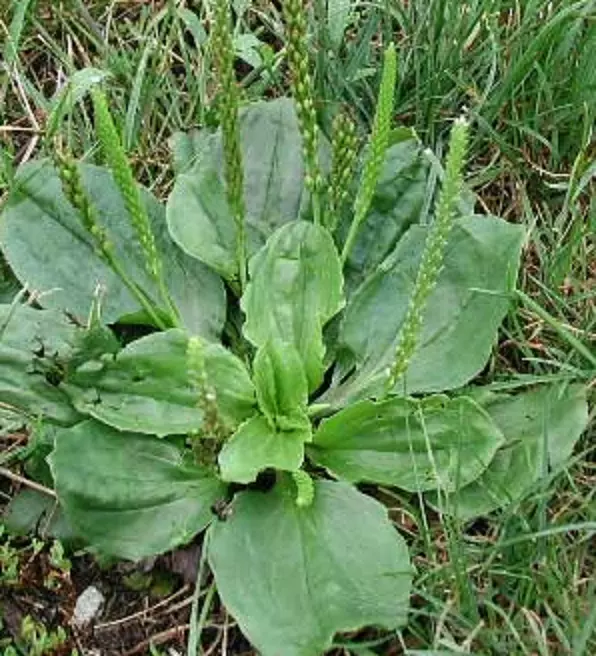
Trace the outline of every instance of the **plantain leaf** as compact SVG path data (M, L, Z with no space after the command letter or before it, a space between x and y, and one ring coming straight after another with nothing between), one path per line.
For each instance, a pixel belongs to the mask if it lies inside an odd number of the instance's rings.
M253 377L260 409L267 419L272 427L284 430L298 429L309 426L309 420L306 414L308 399L308 384L302 361L299 354L293 345L274 340L267 343L257 351L253 364Z
M15 298L21 289L21 286L16 278L4 261L0 254L0 304L10 304ZM1 172L0 174L0 181L1 179ZM2 153L0 152L0 158Z
M338 51L344 39L344 31L350 22L353 9L353 4L352 0L328 0L327 7L327 27L332 46Z
M464 521L508 505L523 498L539 480L545 478L554 469L560 468L570 457L574 446L587 426L589 418L585 387L581 385L549 385L513 396L500 394L491 396L485 404L486 410L505 436L506 442L479 479L440 501L435 495L429 495L428 499L433 505L441 507L444 512L456 515Z
M241 492L235 499L230 517L224 522L217 522L210 528L209 557L220 596L246 636L263 656L318 656L330 647L334 633L355 630L366 625L378 625L394 630L406 622L412 574L406 544L389 522L386 509L378 502L362 494L348 484L325 481L316 481L313 504L307 507L298 507L295 502L295 491L290 480L284 479L269 493Z
M219 462L222 479L229 482L248 484L255 481L259 473L266 468L274 468L287 471L296 471L301 467L304 457L304 443L313 439L307 417L304 426L291 430L278 430L269 423L265 417L257 416L241 425L234 435L227 441L219 455Z
M79 367L63 386L78 410L118 429L161 436L199 431L202 424L202 413L197 406L198 392L189 381L187 359L188 336L181 330L174 329L142 338L134 342L114 356L105 356L100 360L90 361ZM220 345L207 343L204 349L205 365L209 385L216 391L218 407L223 419L234 427L255 413L256 402L254 389L245 367L237 357Z
M17 304L0 306L0 401L31 416L43 416L63 425L75 424L81 417L73 408L68 398L58 386L64 374L64 368L70 354L75 337L75 327L59 312L37 310Z
M70 311L80 319L86 318L94 292L99 284L106 288L106 294L102 308L104 322L109 323L140 311L139 305L122 282L98 255L76 212L63 195L58 175L50 163L41 160L26 164L19 169L15 186L4 207L0 220L0 244L8 262L21 283L41 292L40 303L46 308ZM167 232L164 209L149 192L144 191L143 195L155 234L157 246L162 258L167 286L186 328L211 340L217 339L225 319L225 294L221 280L204 266L186 255L173 243ZM146 272L142 253L118 189L108 170L83 163L80 167L84 185L98 213L98 219L108 232L117 258L131 278L155 299L159 298L155 285Z
M380 402L362 401L342 410L330 419L324 420L315 434L311 454L314 460L345 480L356 482L365 481L396 486L414 492L440 488L452 491L477 479L487 467L504 441L502 434L485 411L471 399L464 397L449 400L445 397L430 397L421 402L411 399L395 398Z
M58 496L67 517L76 533L107 555L136 560L163 552L186 543L207 526L212 518L211 506L226 495L226 487L207 469L186 462L183 452L165 440L129 433L122 433L95 421L90 420L58 432L50 462Z
M304 169L301 152L301 137L293 101L285 97L272 101L255 103L241 112L241 144L244 167L244 190L249 256L262 246L273 231L281 225L299 218L306 195L304 183ZM227 202L223 174L224 158L221 130L214 134L205 136L201 133L198 150L192 145L197 162L193 168L178 176L167 206L167 220L172 237L184 251L206 263L228 280L236 278L237 266L235 254L236 231L234 219ZM181 152L182 139L178 136L178 152ZM187 142L183 145L188 153L191 143Z
M187 132L175 132L169 140L169 144L172 152L173 166L176 175L190 171L200 158L202 151L210 145L210 137L213 133L207 129L194 129Z
M446 250L444 265L436 287L430 297L425 313L421 338L404 379L399 381L394 391L399 394L442 391L461 387L481 371L488 359L500 324L509 306L508 294L515 286L524 229L496 218L475 216L461 219L456 222ZM395 250L353 295L345 311L338 338L340 367L336 374L337 383L323 399L336 407L341 407L354 400L383 393L387 371L393 360L399 331L407 310L427 232L425 227L413 226L399 243Z
M322 326L340 310L343 304L341 265L332 238L325 229L308 222L294 222L277 230L270 238L265 247L254 256L249 265L250 281L240 304L247 317L243 333L255 346L262 346L272 339L294 345L303 361L310 391L315 390L322 381L324 349L322 334Z

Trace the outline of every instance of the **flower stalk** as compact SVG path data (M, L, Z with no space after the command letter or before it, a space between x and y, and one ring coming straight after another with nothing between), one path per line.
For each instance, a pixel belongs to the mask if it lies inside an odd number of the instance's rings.
M443 184L438 200L435 219L429 229L410 302L399 334L393 363L389 370L385 393L391 392L397 383L406 372L417 346L422 327L423 315L428 299L438 280L448 239L455 219L457 204L460 197L463 184L463 171L468 141L468 122L463 118L459 118L455 122L451 132Z

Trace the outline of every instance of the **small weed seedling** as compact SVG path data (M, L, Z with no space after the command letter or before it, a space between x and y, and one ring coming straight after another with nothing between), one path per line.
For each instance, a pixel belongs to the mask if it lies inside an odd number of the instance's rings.
M60 649L63 654L67 636L66 632L61 626L49 632L46 627L29 616L25 616L21 623L20 634L16 644L9 638L10 644L3 640L0 641L0 647L2 656L50 656ZM71 650L71 656L78 656L77 650ZM2 628L1 621L0 628Z
M397 56L392 44L386 50L373 130L363 150L347 113L335 117L330 143L318 126L307 55L304 7L299 0L283 1L293 96L240 107L234 75L227 0L215 2L211 45L218 65L220 129L176 136L177 179L165 207L135 182L104 92L98 85L91 90L97 136L106 167L77 162L58 146L49 160L31 161L18 170L1 216L0 240L5 258L20 281L36 291L37 308L18 304L0 307L0 399L51 427L50 473L62 510L75 533L103 554L135 560L172 549L206 530L207 557L220 597L247 637L264 656L316 656L330 647L335 634L373 624L393 631L407 622L412 575L408 549L381 503L354 486L362 482L397 487L462 522L519 500L537 481L567 461L587 422L586 390L577 384L544 385L512 396L470 384L488 363L498 330L513 297L524 235L522 228L494 217L475 215L462 182L469 128L465 118L454 121L444 171L427 155L413 132L392 125Z
M6 535L6 528L0 523L0 582L4 585L13 585L19 582L19 569L20 561L19 550L12 544L10 539Z

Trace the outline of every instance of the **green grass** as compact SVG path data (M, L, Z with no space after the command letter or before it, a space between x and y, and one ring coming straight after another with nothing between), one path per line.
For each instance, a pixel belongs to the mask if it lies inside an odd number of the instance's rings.
M476 154L488 158L499 152L518 164L528 160L558 169L568 158L574 158L583 132L595 119L596 75L590 56L596 39L596 26L593 18L596 7L594 1L549 3L529 0L521 3L496 0L470 0L464 3L453 3L446 0L414 1L409 2L361 3L353 44L340 48L336 66L326 66L319 76L321 92L329 101L341 96L361 99L357 103L363 117L370 117L378 73L362 76L377 69L378 52L368 35L380 33L385 41L394 37L398 45L400 74L395 108L402 119L417 128L429 144L434 145L443 138L447 128L446 121L466 105L480 127L476 144ZM318 39L325 38L323 28Z
M320 119L326 130L336 105L348 105L364 131L372 122L383 48L393 37L398 51L398 80L395 103L396 122L414 127L425 142L441 154L451 121L466 107L474 124L469 180L485 209L527 226L528 236L520 287L543 311L520 299L514 304L492 362L490 379L530 381L553 375L594 381L596 270L596 144L592 130L596 119L596 1L571 1L427 0L346 3L315 0L311 37ZM402 648L466 653L587 656L596 653L596 555L593 544L596 527L596 432L592 427L567 469L539 486L525 502L467 527L455 525L392 491L383 492L398 527L409 538L417 571L414 608L409 626L390 642L375 648L378 653L401 653ZM173 180L167 139L177 130L213 123L218 89L212 77L203 13L194 18L183 2L18 1L0 11L0 34L12 34L17 49L6 42L0 86L0 192L10 185L13 157L20 162L46 149L42 128L56 90L74 70L92 66L112 74L108 85L113 111L139 177L163 197ZM256 66L239 63L243 97L247 99L283 94L286 82L282 59L284 40L281 17L273 3L255 1L237 20L237 45ZM61 129L77 156L97 157L88 104L80 102ZM346 39L337 40L343 24L341 7L353 6Z

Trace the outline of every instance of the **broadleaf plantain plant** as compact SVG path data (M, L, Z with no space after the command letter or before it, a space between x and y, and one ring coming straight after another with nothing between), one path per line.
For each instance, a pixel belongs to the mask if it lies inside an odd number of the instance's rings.
M434 218L423 215L430 195L428 162L416 136L406 130L391 130L392 93L396 75L393 45L387 51L375 128L367 149L338 163L337 153L357 140L346 118L338 119L342 143L333 145L335 164L328 174L329 147L315 123L299 0L287 0L294 100L283 98L247 106L236 115L237 99L228 64L223 76L221 130L202 133L190 148L181 134L175 142L193 156L178 177L166 208L133 182L101 91L94 91L98 132L110 169L74 163L68 154L22 166L2 213L0 235L3 253L20 281L36 291L35 306L0 306L0 400L50 428L48 478L74 533L105 554L133 560L173 549L207 529L208 558L221 599L263 656L320 654L330 647L334 634L372 624L394 630L406 622L413 573L406 545L380 502L354 487L359 481L393 486L423 496L432 507L466 520L516 501L550 468L564 465L587 422L586 392L579 384L547 385L512 396L469 385L486 364L515 285L524 230L501 219L462 212L462 177L468 124L456 120ZM227 44L228 6L218 6L215 48ZM84 317L99 284L90 317ZM330 193L318 178L327 175Z

